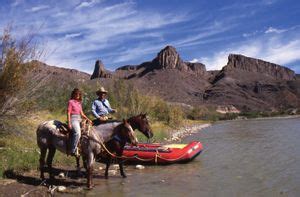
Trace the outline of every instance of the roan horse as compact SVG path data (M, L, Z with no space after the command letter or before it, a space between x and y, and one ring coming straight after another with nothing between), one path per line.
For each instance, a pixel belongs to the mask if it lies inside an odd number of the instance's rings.
M40 149L41 154L40 157L40 175L41 179L44 179L45 161L46 154L48 149L47 163L49 174L50 180L54 178L52 171L52 164L53 158L57 149L63 153L67 153L68 141L67 136L61 133L60 131L64 126L64 124L56 120L47 121L39 125L36 132L37 136L37 143ZM92 166L94 162L96 156L101 152L102 148L100 144L93 139L102 140L103 144L108 141L112 138L113 130L117 125L122 123L108 123L97 126L93 126L91 129L86 125L82 127L83 134L89 130L88 136L92 136L92 138L81 138L86 140L81 141L81 145L88 144L88 149L82 148L82 156L84 163L85 168L87 169L88 175L88 187L90 188L92 185L91 179L92 175ZM145 114L142 114L129 118L128 121L133 130L137 129L143 133L147 138L151 138L153 134ZM78 171L80 171L79 161L79 157L76 157Z

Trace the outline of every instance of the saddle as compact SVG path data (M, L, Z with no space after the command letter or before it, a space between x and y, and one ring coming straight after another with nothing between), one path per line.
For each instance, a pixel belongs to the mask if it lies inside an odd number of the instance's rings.
M61 124L57 127L60 133L66 136L67 145L66 147L66 151L67 155L70 155L71 153L71 137L70 137L72 133L72 129L71 131L66 123L63 123Z
M65 123L61 123L63 124L59 125L58 130L59 128L59 132L65 135L67 135L67 138L68 136L71 132L71 130L69 129L67 124Z

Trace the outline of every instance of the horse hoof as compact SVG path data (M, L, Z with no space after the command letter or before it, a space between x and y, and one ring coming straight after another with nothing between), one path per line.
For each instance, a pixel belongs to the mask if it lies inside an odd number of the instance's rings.
M87 188L89 190L93 189L94 185L92 184L90 185L88 185Z
M108 179L108 176L105 176L105 179Z
M123 178L127 178L127 176L126 175L122 175Z

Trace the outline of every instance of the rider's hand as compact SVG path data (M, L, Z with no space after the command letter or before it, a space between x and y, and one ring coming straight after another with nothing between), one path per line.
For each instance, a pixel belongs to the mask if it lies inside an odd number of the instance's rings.
M105 116L100 116L99 119L101 121L106 121L107 119L107 117Z
M72 125L70 124L68 124L68 128L71 130L72 129Z
M115 113L118 111L116 109L112 109L112 112Z

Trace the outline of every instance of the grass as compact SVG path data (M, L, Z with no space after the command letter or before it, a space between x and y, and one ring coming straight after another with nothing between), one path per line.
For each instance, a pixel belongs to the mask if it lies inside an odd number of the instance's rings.
M38 124L46 120L54 119L55 116L57 120L58 119L63 120L64 116L56 114L52 114L44 112L39 112L37 114L19 118L15 117L1 117L0 123L5 126L0 131L0 177L4 177L6 171L14 171L15 173L19 173L33 169L38 169L39 165L39 149L36 143L36 139L35 132ZM75 159L67 156L57 151L53 163L55 165L64 165L75 166Z

